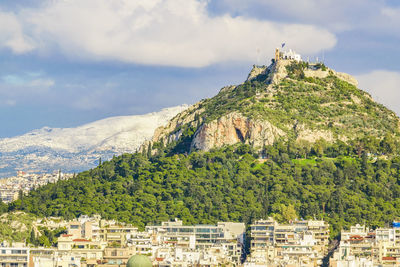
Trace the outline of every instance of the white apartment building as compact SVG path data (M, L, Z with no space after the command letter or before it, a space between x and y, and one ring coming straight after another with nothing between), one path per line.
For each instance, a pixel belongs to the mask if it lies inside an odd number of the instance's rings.
M251 226L251 254L244 266L260 266L264 265L273 266L289 265L298 266L312 266L321 265L323 257L327 251L327 247L329 242L329 225L323 221L317 221L313 220L305 221L295 221L289 224L280 224L271 218L257 221Z
M384 228L378 228L373 231L364 226L358 224L354 226L351 226L349 231L342 230L341 235L341 240L339 246L334 253L330 260L331 266L338 267L356 266L367 267L396 266L400 266L400 227Z
M182 221L176 220L171 222L164 222L158 226L147 226L145 231L153 235L152 243L164 247L173 247L177 249L173 253L175 260L180 260L186 257L186 261L190 258L189 262L213 261L218 262L225 261L240 264L243 252L245 231L245 227L244 223L220 222L216 225L201 225L187 226L183 225ZM162 253L160 249L158 254ZM209 259L214 257L214 260Z

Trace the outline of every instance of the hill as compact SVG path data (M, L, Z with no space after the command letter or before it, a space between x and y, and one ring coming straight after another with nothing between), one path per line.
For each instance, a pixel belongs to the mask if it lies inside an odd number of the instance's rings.
M364 222L371 226L382 226L400 216L400 194L399 119L395 114L383 106L374 102L368 94L356 88L356 82L348 75L335 72L320 64L312 66L291 61L284 61L265 67L254 67L246 82L240 85L223 88L217 96L202 101L177 115L167 125L157 130L152 142L142 147L141 153L124 154L88 171L78 174L76 178L41 187L7 206L0 207L4 211L22 210L41 216L60 216L71 218L81 214L99 213L106 218L113 218L140 226L178 217L186 223L213 223L226 220L250 223L256 219L274 216L279 222L292 219L288 214L295 214L300 218L322 217L332 225L332 237L336 236L341 227Z
M135 152L146 140L150 140L156 128L165 124L178 113L187 108L186 104L181 106L167 108L160 111L143 115L126 116L112 117L90 123L73 128L53 128L45 127L41 129L35 130L17 137L0 139L0 177L13 176L17 170L39 170L45 172L51 172L55 170L61 169L65 172L74 172L86 170L97 165L99 157L106 161L116 155Z
M366 138L375 138L379 140L387 135L399 141L400 131L400 121L396 114L380 104L374 102L370 95L356 87L357 81L349 75L332 70L321 64L309 65L308 63L285 60L281 60L269 66L253 67L246 82L237 86L229 86L222 89L217 96L201 101L177 116L166 126L156 130L153 142L178 143L179 151L205 150L226 145L234 144L239 142L249 144L260 151L264 146L273 144L277 140L281 138L305 145L321 140L331 143L342 141L346 143Z

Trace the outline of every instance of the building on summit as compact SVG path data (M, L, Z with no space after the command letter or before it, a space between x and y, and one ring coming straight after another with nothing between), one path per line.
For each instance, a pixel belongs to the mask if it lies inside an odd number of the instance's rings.
M294 60L298 62L302 61L301 55L296 53L296 52L291 49L284 51L279 51L279 48L276 48L275 53L275 62L276 62L280 60Z

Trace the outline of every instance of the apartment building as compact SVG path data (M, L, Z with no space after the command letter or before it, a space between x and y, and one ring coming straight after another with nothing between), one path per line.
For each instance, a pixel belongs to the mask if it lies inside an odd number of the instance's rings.
M371 230L367 227L358 224L350 227L350 230L343 230L341 233L341 238L339 246L334 253L330 260L330 265L336 267L358 266L363 267L397 266L400 266L400 227L394 225L392 228L378 228L374 230Z
M57 248L60 255L68 255L72 257L72 258L76 258L85 259L86 261L91 260L97 260L103 258L103 252L108 244L103 241L94 241L80 238L76 238L72 235L65 234L58 238L58 244Z
M55 267L53 266L62 267L72 267L70 266L81 267L81 257L74 257L68 254L60 253L57 249L51 248L35 248L29 247L22 243L10 243L4 242L0 244L0 267Z
M176 255L186 255L188 258L188 251L201 251L204 259L205 255L215 255L219 253L224 254L223 258L238 265L241 261L243 252L245 231L245 227L244 223L220 222L216 225L202 225L186 226L179 220L174 220L176 221L164 222L158 226L147 226L145 231L153 235L152 243L172 247L178 248L173 254L177 260L181 258ZM194 261L199 262L202 256L200 255L197 257L193 255L189 257Z
M246 266L259 266L263 265L274 266L288 265L299 266L316 266L322 264L322 259L326 253L329 240L329 226L326 222L313 220L295 221L288 224L280 224L270 217L268 220L259 220L251 225L251 254L246 263Z
M28 267L29 259L30 258L29 249L22 243L17 243L11 244L7 242L2 242L0 245L0 266L3 267Z
M67 233L75 238L86 239L91 240L104 241L108 243L112 246L124 246L128 239L130 239L131 235L137 232L139 228L130 225L119 223L113 220L102 220L99 215L95 215L91 217L83 215L76 220L69 222L67 229Z

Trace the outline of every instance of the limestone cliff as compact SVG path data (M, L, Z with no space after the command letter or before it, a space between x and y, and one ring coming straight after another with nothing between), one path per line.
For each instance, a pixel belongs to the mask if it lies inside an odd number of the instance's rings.
M213 121L204 124L199 127L194 136L191 146L194 149L207 151L215 147L221 147L225 145L230 145L238 143L244 143L252 145L256 147L262 147L265 145L271 145L279 137L285 136L285 132L271 124L269 121L254 120L244 116L236 112L233 112Z
M168 143L175 141L179 139L182 133L183 126L191 125L196 119L196 114L201 114L204 110L200 106L201 102L196 104L189 107L189 108L178 114L168 122L166 126L162 126L156 129L153 136L152 141L155 142L159 141L163 138Z

